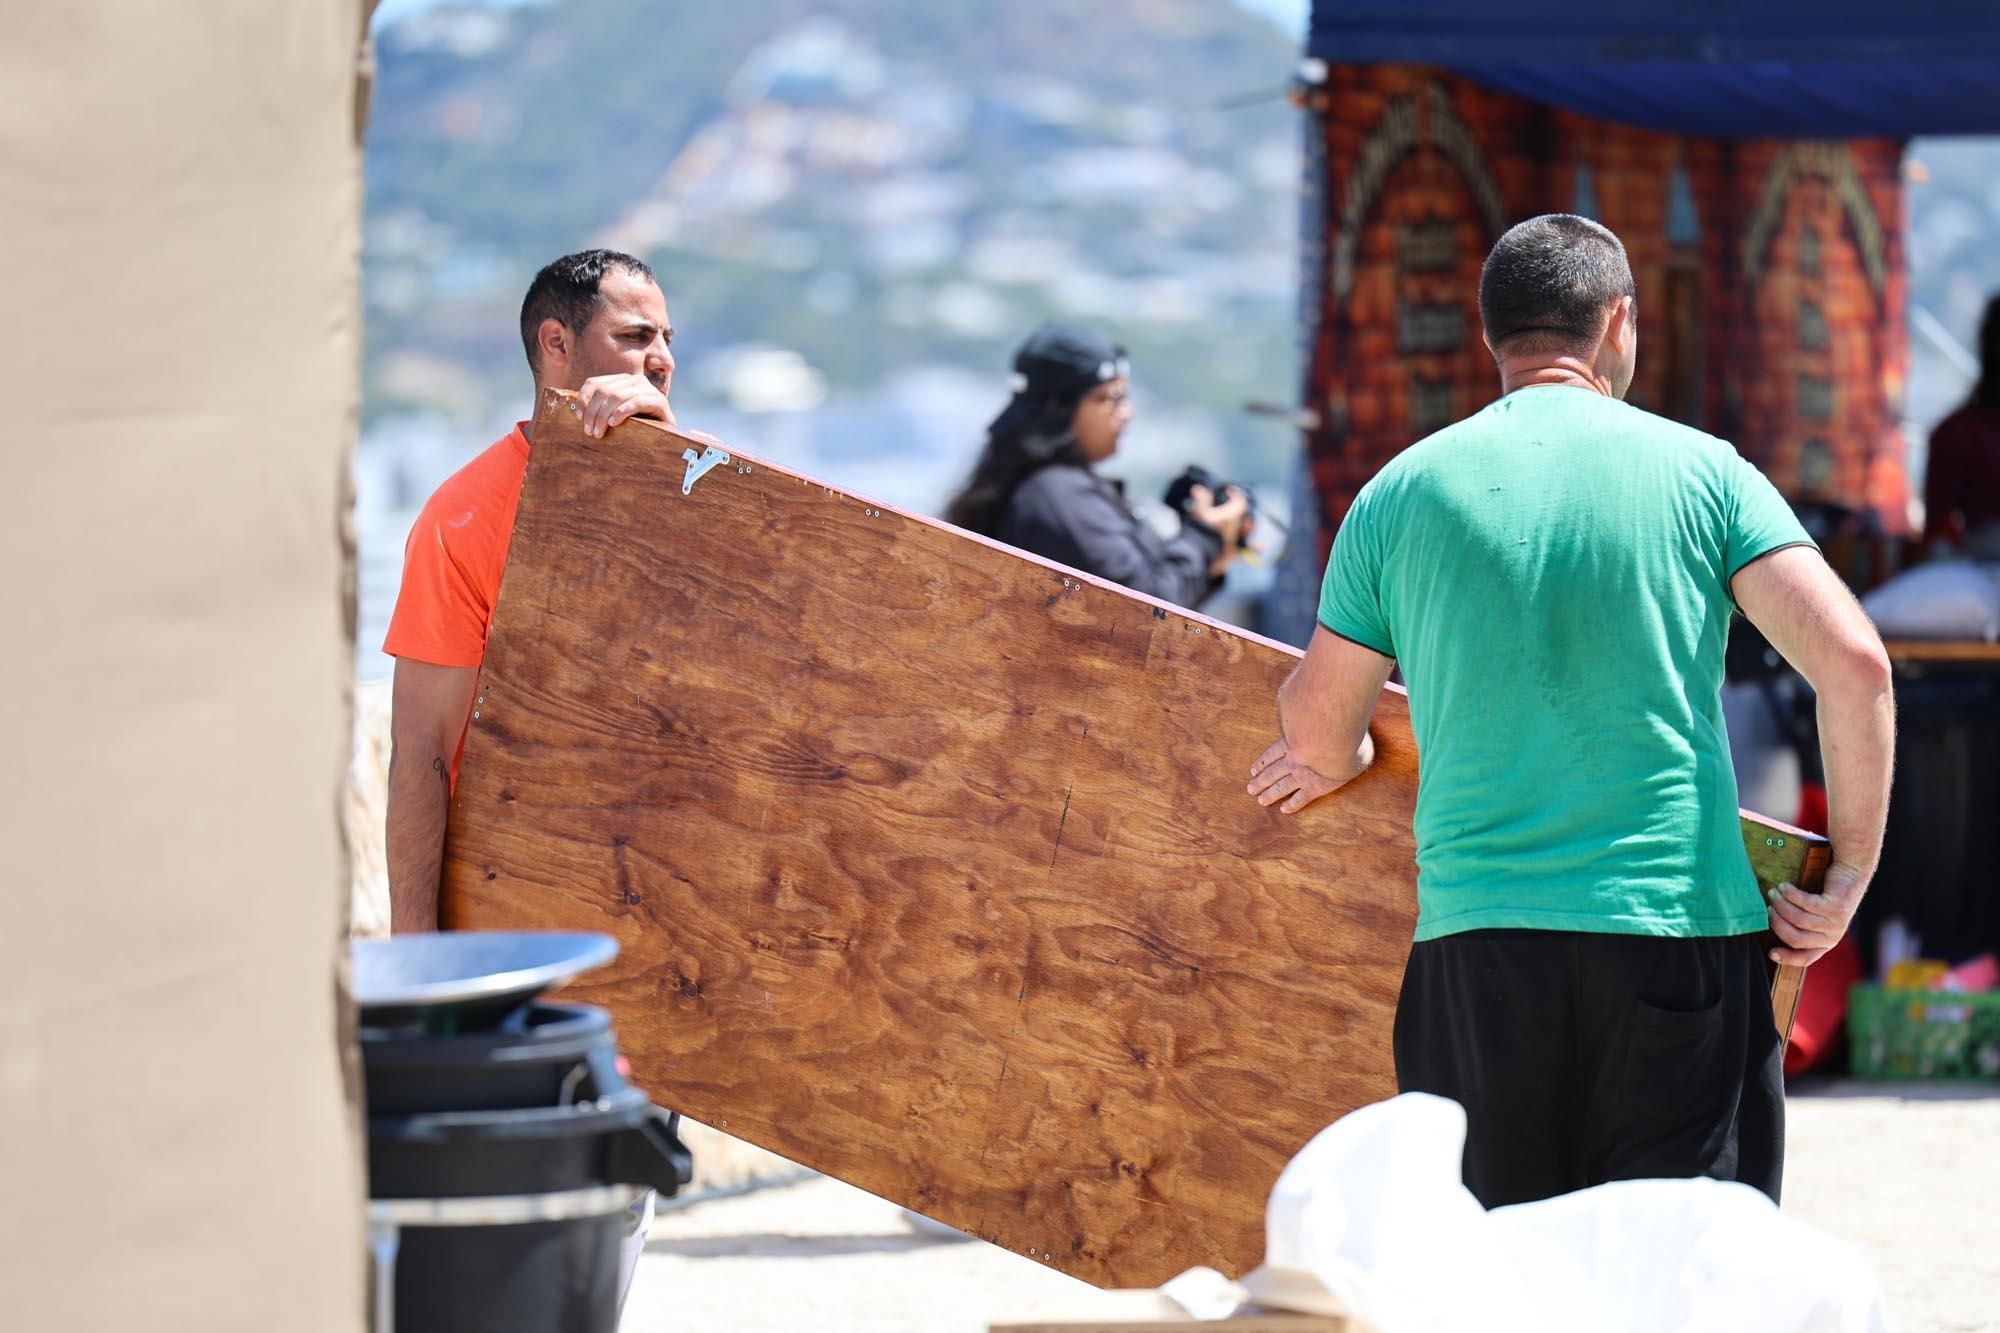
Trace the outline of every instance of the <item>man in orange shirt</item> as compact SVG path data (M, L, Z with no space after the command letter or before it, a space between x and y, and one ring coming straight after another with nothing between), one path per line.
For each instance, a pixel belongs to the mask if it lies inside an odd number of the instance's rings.
M511 536L531 443L531 423L525 421L442 484L423 508L408 540L403 580L383 650L395 658L386 830L392 931L435 931L446 817ZM648 265L629 255L597 248L565 256L542 268L528 289L521 311L521 331L538 401L544 388L578 392L584 431L595 438L633 416L675 424L668 397L675 362L670 349L672 331L662 293Z

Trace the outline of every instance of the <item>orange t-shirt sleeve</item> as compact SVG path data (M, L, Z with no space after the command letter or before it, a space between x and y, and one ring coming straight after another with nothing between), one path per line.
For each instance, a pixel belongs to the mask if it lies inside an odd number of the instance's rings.
M476 668L482 663L495 590L485 586L484 568L491 560L491 552L482 549L481 515L476 508L457 503L447 487L432 497L420 514L407 541L402 582L383 647L385 654L443 666Z

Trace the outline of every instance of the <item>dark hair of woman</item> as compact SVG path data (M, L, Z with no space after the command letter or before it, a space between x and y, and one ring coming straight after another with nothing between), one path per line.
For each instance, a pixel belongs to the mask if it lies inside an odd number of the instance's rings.
M992 429L969 482L947 505L943 518L956 526L988 536L995 536L1014 491L1038 469L1056 463L1085 464L1072 427L1081 395L1045 397L1039 410L1023 427Z
M1981 323L1979 335L1981 363L1981 374L1970 399L1973 404L1989 407L2000 407L2000 295L1989 300Z

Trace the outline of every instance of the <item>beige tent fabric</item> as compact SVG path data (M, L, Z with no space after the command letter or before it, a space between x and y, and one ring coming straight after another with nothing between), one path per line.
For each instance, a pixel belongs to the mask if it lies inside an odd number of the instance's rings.
M10 7L0 54L0 410L0 1066L0 1323L24 1330L340 1330L363 1327L362 1153L341 980L347 885L339 822L352 654L341 509L357 404L360 160L355 131L366 0L194 0L174 5L76 0Z

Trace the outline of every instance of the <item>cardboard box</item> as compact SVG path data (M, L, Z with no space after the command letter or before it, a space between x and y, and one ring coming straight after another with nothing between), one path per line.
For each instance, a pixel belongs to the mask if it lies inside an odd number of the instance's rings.
M990 1324L988 1333L1155 1333L1190 1333L1195 1327L1212 1328L1221 1333L1369 1333L1364 1323L1350 1316L1247 1309L1222 1320L1196 1320L1182 1306L1161 1291L1150 1289L1118 1289L1089 1293L1071 1305L1064 1318Z
M1015 1324L996 1324L989 1326L989 1333L1156 1333L1186 1333L1196 1325L1215 1328L1223 1333L1366 1333L1365 1326L1349 1317L1283 1313L1258 1314L1252 1313L1217 1321L1198 1321L1184 1315L1178 1318L1143 1318L1135 1321L1108 1319L1073 1322Z
M1090 1319L1082 1323L996 1323L988 1326L988 1333L1188 1333L1196 1323L1223 1333L1369 1333L1361 1322L1344 1315L1291 1315L1233 1315L1228 1319L1190 1319L1187 1314L1174 1319Z

